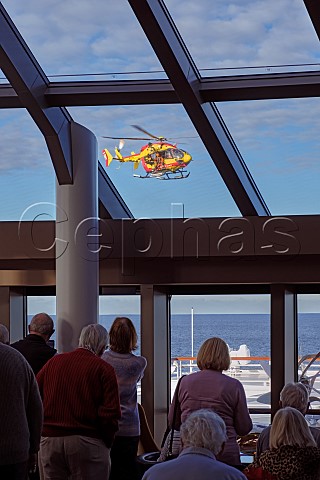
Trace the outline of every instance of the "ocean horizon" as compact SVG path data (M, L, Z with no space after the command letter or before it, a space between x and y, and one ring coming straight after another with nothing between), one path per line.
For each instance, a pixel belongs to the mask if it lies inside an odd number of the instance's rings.
M251 356L270 356L270 314L201 314L193 313L193 355L196 356L201 345L207 338L215 336L223 338L232 350L237 350L243 343L249 347ZM192 325L191 314L171 314L171 357L192 356L192 341L191 337ZM318 339L320 313L301 313L298 317L298 355L315 354L320 350L320 343ZM99 315L99 321L108 331L116 315ZM127 313L120 315L129 317L133 322L140 340L140 315ZM137 353L141 352L139 339ZM55 340L55 333L51 339ZM33 317L29 315L28 320ZM54 321L56 316L52 315Z

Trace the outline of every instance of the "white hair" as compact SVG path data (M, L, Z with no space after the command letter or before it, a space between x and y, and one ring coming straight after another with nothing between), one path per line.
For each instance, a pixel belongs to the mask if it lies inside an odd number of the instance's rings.
M0 343L9 344L9 332L6 326L2 324L0 324Z
M282 407L292 407L298 410L303 414L305 414L308 408L309 398L309 394L306 386L301 383L297 382L297 383L290 382L284 386L280 394L280 399L282 403Z
M102 325L98 324L90 324L83 328L80 335L79 342L79 347L85 348L89 350L98 355L101 355L105 349L107 345L109 340L109 336L107 331Z
M225 423L220 416L211 410L205 409L200 409L190 414L180 428L181 436L181 440L184 447L200 447L205 448L211 451L216 455L221 451L223 445L227 439Z

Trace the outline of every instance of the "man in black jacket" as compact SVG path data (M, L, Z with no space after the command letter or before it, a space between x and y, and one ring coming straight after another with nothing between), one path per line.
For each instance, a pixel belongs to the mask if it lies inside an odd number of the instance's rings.
M54 324L52 319L47 313L38 313L33 317L29 326L29 334L25 338L14 343L11 346L20 352L27 360L33 370L35 375L39 372L46 362L56 354L56 349L50 347L47 343L54 331Z

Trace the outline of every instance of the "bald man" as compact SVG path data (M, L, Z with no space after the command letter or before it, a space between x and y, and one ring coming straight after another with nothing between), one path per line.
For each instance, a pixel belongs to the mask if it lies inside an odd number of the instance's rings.
M26 359L36 375L46 363L50 359L57 353L56 349L50 347L47 343L54 331L54 324L52 319L47 313L37 313L32 319L28 328L29 333L25 338L14 343L11 346L20 352Z

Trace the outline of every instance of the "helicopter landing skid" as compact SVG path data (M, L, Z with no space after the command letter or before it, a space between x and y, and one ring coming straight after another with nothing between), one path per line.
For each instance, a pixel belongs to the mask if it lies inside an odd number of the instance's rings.
M155 178L161 180L169 180L184 179L189 177L190 173L190 172L179 170L180 171L172 172L156 172L148 173L144 176L135 174L133 176L137 178L143 178L141 179L151 178Z

